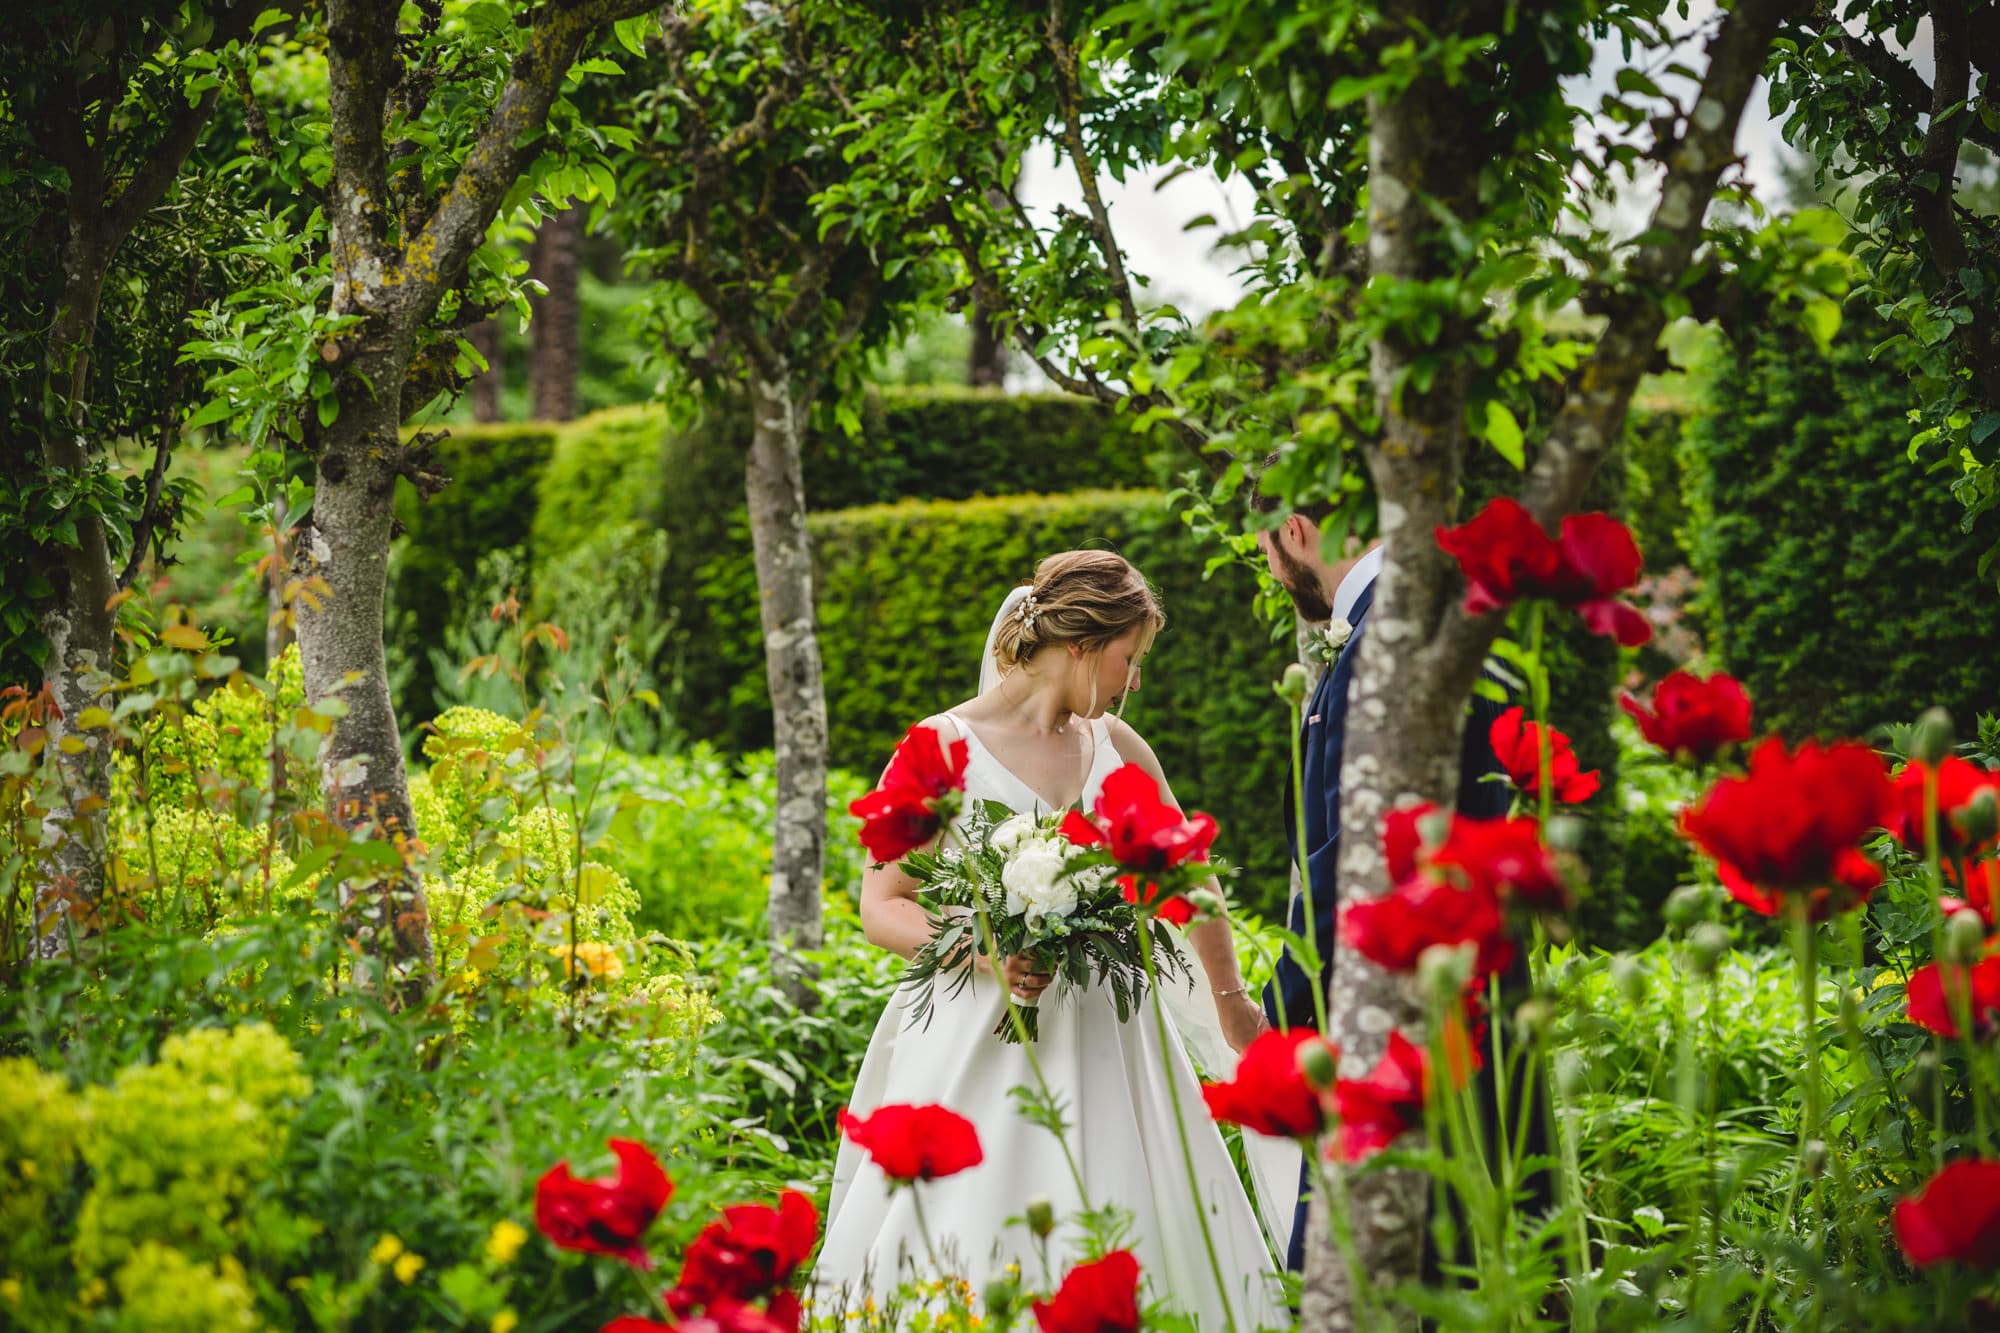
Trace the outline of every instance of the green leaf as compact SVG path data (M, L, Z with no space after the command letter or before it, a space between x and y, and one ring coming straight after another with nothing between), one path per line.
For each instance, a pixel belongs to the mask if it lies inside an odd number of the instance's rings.
M587 59L573 64L569 72L573 76L597 74L615 76L623 74L623 68L610 58L600 56Z
M1833 339L1841 325L1841 311L1837 302L1826 298L1816 298L1805 303L1802 313L1802 319L1806 330L1823 356L1830 353Z
M183 430L190 431L202 428L230 418L234 411L234 404L228 398L217 398L206 403L191 416L183 422Z
M1523 431L1511 410L1498 400L1494 399L1487 402L1485 417L1485 436L1489 443L1516 469L1522 469L1525 464Z

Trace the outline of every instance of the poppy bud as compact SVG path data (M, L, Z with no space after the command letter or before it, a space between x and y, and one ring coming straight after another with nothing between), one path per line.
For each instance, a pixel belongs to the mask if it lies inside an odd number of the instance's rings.
M1705 978L1713 975L1722 959L1731 949L1729 932L1715 922L1703 922L1696 925L1688 937L1688 951L1690 962L1696 974Z
M1186 896L1187 903L1195 910L1190 924L1199 924L1223 917L1225 906L1222 897L1212 889L1202 888L1189 892Z
M1910 757L1930 765L1937 765L1952 752L1955 737L1949 712L1940 707L1931 707L1921 715L1912 732L1910 746Z
M1566 1098L1575 1098L1589 1091L1589 1080L1581 1055L1573 1049L1564 1049L1558 1053L1554 1069L1556 1085L1559 1093Z
M1013 1309L1019 1294L1018 1282L1010 1277L1002 1276L991 1281L984 1290L983 1299L988 1312L997 1320L1005 1321Z
M1418 976L1428 992L1445 1004L1455 1004L1471 978L1476 958L1477 946L1469 943L1460 945L1433 944L1425 948L1418 958Z
M1316 1092L1330 1091L1337 1083L1337 1062L1332 1047L1322 1039L1302 1043L1295 1054L1297 1068L1308 1085Z
M1587 826L1584 820L1571 814L1555 814L1549 819L1544 827L1544 836L1547 843L1553 850L1574 852L1580 849Z
M1636 1008L1643 1005L1650 985L1643 969L1630 955L1620 954L1613 958L1610 969L1612 981L1618 992L1628 1005Z
M1899 1081L1898 1090L1906 1106L1928 1114L1932 1110L1938 1066L1936 1051L1926 1049L1920 1052L1912 1066Z
M1294 707L1302 706L1311 693L1311 675L1302 664L1294 662L1285 667L1280 680L1273 685L1277 695Z
M1447 811L1435 810L1418 819L1416 827L1425 850L1433 850L1441 846L1450 835L1452 824L1452 815Z
M1947 961L1962 964L1972 964L1978 962L1983 952L1985 943L1985 924L1976 911L1961 911L1951 915L1945 924L1944 956Z
M1034 1195L1027 1201L1025 1215L1029 1229L1039 1238L1047 1238L1055 1229L1055 1216L1052 1202L1044 1195Z
M1828 1147L1824 1140L1814 1139L1804 1145L1802 1157L1806 1172L1809 1177L1816 1179L1823 1175L1826 1168L1828 1157Z
M1514 1017L1517 1033L1522 1041L1538 1042L1545 1036L1554 1016L1554 1007L1545 999L1537 997L1525 1001L1517 1007Z
M1684 931L1689 929L1702 919L1708 904L1708 895L1700 885L1681 885L1674 889L1666 899L1663 910L1664 917L1669 925Z
M1950 814L1951 823L1965 843L1973 845L1980 844L2000 833L2000 794L1992 785L1981 788L1971 799Z

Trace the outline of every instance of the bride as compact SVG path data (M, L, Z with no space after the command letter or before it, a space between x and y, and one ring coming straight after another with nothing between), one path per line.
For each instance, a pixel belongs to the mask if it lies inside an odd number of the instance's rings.
M900 991L887 1003L859 1071L850 1110L864 1118L883 1104L940 1103L973 1121L985 1153L982 1165L917 1187L942 1262L977 1288L1013 1263L1031 1280L1042 1276L1038 1253L1022 1218L1037 1195L1050 1200L1059 1219L1111 1204L1131 1215L1130 1240L1154 1299L1164 1298L1206 1331L1289 1325L1265 1235L1204 1103L1182 1038L1163 1042L1150 1000L1121 1024L1107 992L1052 985L1025 955L1002 959L998 970L1017 998L1038 1000L1040 1035L1033 1052L1067 1123L1068 1147L1018 1113L1010 1088L1036 1084L1028 1050L990 1036L1005 1005L989 959L980 957L974 982L955 993L940 985L929 1021L912 1024ZM1140 573L1122 557L1104 551L1070 551L1042 560L1030 585L1010 592L992 626L979 696L926 721L946 744L967 742L966 801L995 800L1020 813L1091 805L1105 776L1126 762L1139 764L1172 800L1151 747L1110 710L1140 686L1140 666L1165 618ZM883 1175L850 1140L842 1139L834 1170L826 1236L813 1279L821 1294L880 1297L927 1266L925 1241L910 1189L891 1191ZM1164 980L1161 994L1206 1061L1224 1061L1261 1028L1261 1012L1241 978L1226 920L1189 928L1192 975L1212 992L1207 1000ZM877 865L864 874L859 914L869 941L908 958L932 933L912 880L894 865ZM1278 1255L1284 1254L1296 1190L1279 1188L1265 1204ZM1079 1258L1076 1228L1060 1226L1049 1242L1054 1281ZM1297 1180L1296 1158L1271 1170L1286 1186ZM1176 1097L1189 1148L1176 1127Z

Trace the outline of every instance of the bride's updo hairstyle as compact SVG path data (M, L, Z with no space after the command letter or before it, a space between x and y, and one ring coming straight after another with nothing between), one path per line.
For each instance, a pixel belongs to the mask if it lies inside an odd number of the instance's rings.
M1051 555L1040 562L1028 587L1028 595L1005 617L995 636L993 653L1000 672L1005 675L1045 646L1075 644L1087 652L1104 647L1138 627L1150 625L1156 632L1166 621L1156 596L1137 569L1119 554L1098 550L1074 550Z

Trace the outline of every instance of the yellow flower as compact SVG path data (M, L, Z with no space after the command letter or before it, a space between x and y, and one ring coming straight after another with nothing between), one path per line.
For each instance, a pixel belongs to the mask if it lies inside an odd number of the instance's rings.
M37 1178L39 1170L38 1164L32 1159L23 1157L17 1164L18 1171L24 1180L33 1180Z
M519 1323L519 1316L509 1307L495 1315L491 1323L491 1333L512 1333Z
M0 1281L0 1300L11 1306L18 1305L22 1298L23 1290L21 1281L17 1278L10 1277Z
M377 1265L386 1266L395 1261L404 1251L404 1246L400 1239L392 1233L385 1233L374 1245L369 1254L370 1261Z
M496 1265L510 1264L528 1237L528 1232L523 1226L509 1219L503 1219L495 1224L485 1246L488 1257Z
M575 964L580 963L592 977L608 981L618 980L624 973L624 962L612 945L595 941L584 941L576 944L573 950L567 945L556 947L553 951L562 958L566 974L572 974Z
M406 1251L394 1261L394 1272L398 1280L406 1285L414 1281L418 1273L424 1266L425 1262L422 1256L414 1252Z

